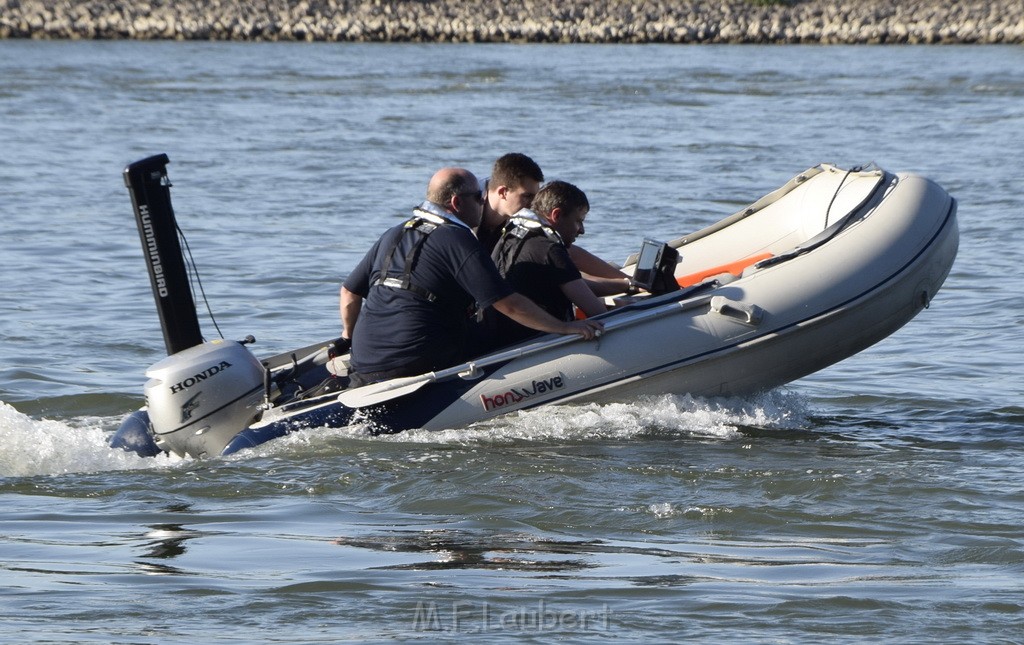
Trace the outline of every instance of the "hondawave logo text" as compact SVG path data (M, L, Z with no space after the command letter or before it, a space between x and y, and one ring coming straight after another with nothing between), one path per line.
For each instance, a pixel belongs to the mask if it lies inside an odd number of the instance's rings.
M565 377L559 372L540 376L535 379L521 382L494 392L480 395L480 399L484 409L488 411L511 406L532 397L551 392L565 387Z

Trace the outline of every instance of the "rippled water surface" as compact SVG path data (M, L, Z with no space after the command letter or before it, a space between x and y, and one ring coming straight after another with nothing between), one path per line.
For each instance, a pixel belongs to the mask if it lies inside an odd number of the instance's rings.
M0 581L0 639L10 642L295 642L445 640L481 635L493 641L918 642L1014 642L1024 633L1024 433L1021 294L1024 120L1024 49L1008 47L886 47L432 46L0 41ZM441 165L465 165L485 176L494 157L516 149L534 156L549 176L580 184L592 201L585 246L621 260L645 237L673 238L723 217L817 163L865 164L926 174L960 201L961 254L931 308L883 343L820 373L748 401L675 397L537 410L466 429L371 438L359 427L298 434L226 460L143 459L105 447L122 416L140 405L144 369L162 356L163 345L121 170L128 162L163 151L170 155L175 208L201 272L206 295L226 337L255 336L264 355L337 335L337 285L377 235L421 199L427 177Z

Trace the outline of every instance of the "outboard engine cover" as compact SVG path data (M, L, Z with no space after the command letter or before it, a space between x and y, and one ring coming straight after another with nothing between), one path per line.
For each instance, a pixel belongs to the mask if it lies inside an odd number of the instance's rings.
M245 346L233 341L216 340L198 345L169 356L150 367L146 374L149 378L144 388L148 411L156 443L160 448L182 456L189 455L199 458L220 453L236 434L246 428L262 413L265 367Z

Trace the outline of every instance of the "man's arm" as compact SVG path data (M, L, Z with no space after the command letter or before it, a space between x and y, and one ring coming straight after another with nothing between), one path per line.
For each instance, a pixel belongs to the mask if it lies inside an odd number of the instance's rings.
M587 284L596 296L601 297L627 292L630 286L629 277L622 271L582 248L572 244L568 249L570 257L583 276Z
M607 310L606 306L595 294L584 279L580 278L560 285L560 288L563 293L574 305L585 313L588 317L603 313Z
M342 338L352 339L353 332L363 303L363 298L342 286L340 292L340 314L343 326Z
M546 312L528 298L518 293L514 293L494 303L494 308L518 323L535 330L547 333L572 334L577 334L588 340L595 338L604 328L603 323L591 320L564 322L557 319Z

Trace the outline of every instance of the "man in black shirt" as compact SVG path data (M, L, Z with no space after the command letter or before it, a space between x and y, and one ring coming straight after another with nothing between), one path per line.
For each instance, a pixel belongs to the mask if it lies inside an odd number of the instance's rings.
M533 200L541 188L544 177L542 170L533 159L523 153L506 153L495 161L485 187L485 201L480 225L477 229L477 236L487 252L491 254L501 235L504 227L511 217L524 208L531 209ZM577 245L569 245L569 255L593 291L601 297L625 292L630 285L628 276L617 268Z
M590 288L571 258L569 250L579 235L585 232L584 222L589 210L589 203L583 191L568 182L554 181L541 188L533 202L533 209L520 211L510 219L491 256L499 270L514 290L526 296L555 318L564 321L575 321L574 305L590 317L604 312L606 307ZM496 346L502 346L523 340L535 334L533 330L505 316L493 312L486 314L488 330Z
M501 236L502 229L512 215L525 208L530 208L533 200L544 180L543 172L537 163L527 155L520 153L508 153L496 159L485 185L485 200L480 224L477 229L477 237L489 255Z
M555 319L506 284L470 229L479 225L483 198L477 178L462 168L444 168L435 174L428 185L427 200L414 210L412 219L385 232L348 277L341 288L340 307L344 330L341 338L351 339L351 373L353 386L423 373L454 365L467 358L469 313L474 303L483 308L492 307L529 328L543 332L580 335L589 340L595 337L604 326L594 321L567 321Z

